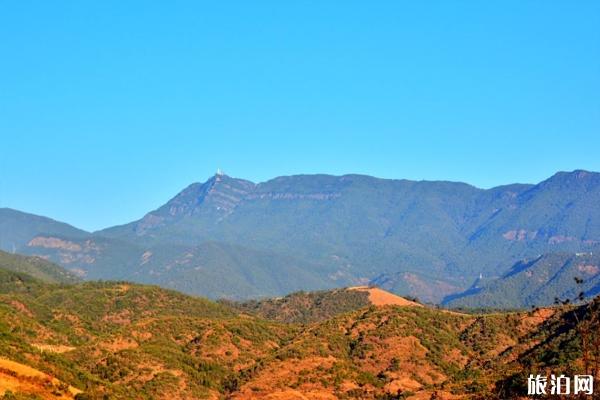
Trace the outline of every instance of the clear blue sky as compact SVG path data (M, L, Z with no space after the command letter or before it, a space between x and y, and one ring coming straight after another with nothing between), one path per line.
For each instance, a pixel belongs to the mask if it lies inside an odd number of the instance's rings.
M21 0L0 2L0 205L53 217L90 230L133 220L163 203L190 182L206 180L219 167L232 176L261 181L280 175L304 173L360 173L389 178L461 180L483 188L511 182L538 182L558 170L587 169L600 171L600 1L591 1L234 1L230 2L42 1Z

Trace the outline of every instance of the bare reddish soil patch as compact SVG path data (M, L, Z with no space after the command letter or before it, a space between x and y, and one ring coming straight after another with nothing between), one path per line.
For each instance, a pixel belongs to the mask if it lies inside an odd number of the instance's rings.
M378 306L392 305L405 306L424 307L420 304L409 300L378 288L372 288L365 286L350 287L348 290L352 290L364 292L368 292L369 296L369 300L373 305Z
M39 396L43 398L64 399L73 399L75 395L83 392L71 386L67 385L45 373L29 366L4 358L0 358L0 395L4 395L8 391L25 393ZM62 393L57 396L56 393Z

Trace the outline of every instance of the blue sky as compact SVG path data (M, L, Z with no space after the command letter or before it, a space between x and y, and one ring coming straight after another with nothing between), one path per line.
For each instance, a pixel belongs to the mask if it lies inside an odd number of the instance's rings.
M232 176L261 181L280 175L304 173L360 173L389 178L460 180L485 188L511 182L537 182L559 170L586 169L600 171L600 1L242 1L236 2L22 1L0 3L0 205L53 217L90 230L133 220L163 203L190 182L206 180L219 167Z

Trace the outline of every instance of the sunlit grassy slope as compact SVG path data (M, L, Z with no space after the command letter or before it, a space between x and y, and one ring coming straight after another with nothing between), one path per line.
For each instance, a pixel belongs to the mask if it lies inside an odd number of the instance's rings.
M62 285L43 283L22 273L2 271L0 291L0 357L36 370L58 380L55 397L48 397L47 386L0 367L0 393L19 398L68 398L75 393L68 387L78 390L77 399L268 399L377 399L482 398L509 398L523 392L523 375L529 371L580 372L584 368L578 329L590 318L598 315L598 304L585 308L567 307L526 312L468 315L416 305L374 305L368 303L368 292L352 290L296 294L285 300L273 300L264 308L247 308L241 312L229 306L155 287L114 282ZM291 318L295 323L276 322ZM587 358L599 356L592 350ZM15 380L21 384L7 387Z

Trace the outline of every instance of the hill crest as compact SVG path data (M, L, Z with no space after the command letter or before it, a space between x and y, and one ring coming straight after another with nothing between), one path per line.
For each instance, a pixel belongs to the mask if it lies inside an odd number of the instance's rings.
M405 298L384 290L376 287L362 286L348 287L347 290L353 291L364 292L368 293L368 299L371 304L375 306L384 306L391 305L409 307L423 307L423 305L414 301L409 300Z

